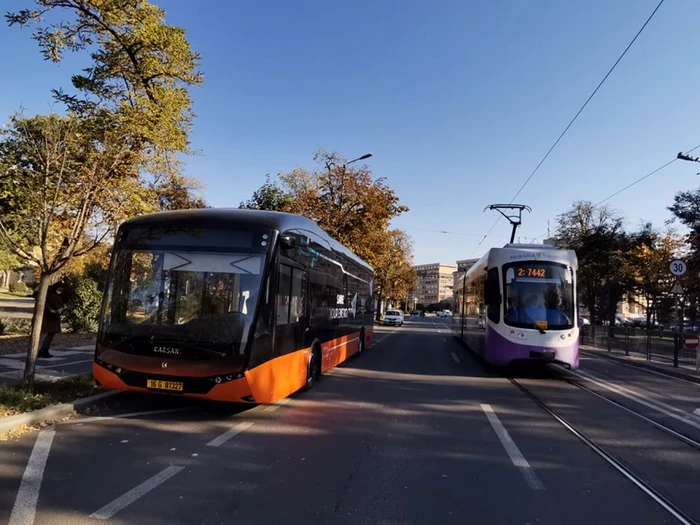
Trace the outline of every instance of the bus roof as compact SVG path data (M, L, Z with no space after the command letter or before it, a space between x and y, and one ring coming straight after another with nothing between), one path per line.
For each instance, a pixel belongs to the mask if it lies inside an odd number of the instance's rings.
M228 208L203 208L160 212L143 215L124 221L123 226L153 226L176 223L185 225L208 226L222 226L235 224L244 227L269 228L283 233L291 230L308 231L325 241L333 251L344 255L353 261L369 270L374 271L372 267L346 247L329 235L313 221L303 216L282 212Z

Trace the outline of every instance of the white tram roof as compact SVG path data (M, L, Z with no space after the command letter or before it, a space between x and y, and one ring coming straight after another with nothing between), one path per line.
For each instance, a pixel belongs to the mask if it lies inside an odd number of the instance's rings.
M568 265L577 271L578 266L576 254L573 250L568 250L560 249L554 246L541 244L524 244L510 243L501 248L492 248L474 264L463 278L468 278L478 272L483 272L488 269L489 264L498 266L518 261L550 261Z

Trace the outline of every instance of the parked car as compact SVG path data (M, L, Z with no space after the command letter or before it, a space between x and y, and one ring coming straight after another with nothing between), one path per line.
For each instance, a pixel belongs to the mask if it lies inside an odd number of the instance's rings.
M384 325L391 325L402 326L404 322L404 315L402 311L398 310L388 310L385 314L383 322Z

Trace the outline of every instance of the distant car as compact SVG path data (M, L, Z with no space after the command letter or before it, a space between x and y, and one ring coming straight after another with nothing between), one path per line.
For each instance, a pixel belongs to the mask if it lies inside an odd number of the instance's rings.
M388 310L385 314L383 322L384 325L391 325L402 326L404 322L404 315L402 311L398 310Z
M421 312L420 310L415 310L411 312L411 315L414 316L418 316L422 313Z
M452 312L449 310L445 310L438 312L437 316L438 315L440 317L448 317L452 316Z

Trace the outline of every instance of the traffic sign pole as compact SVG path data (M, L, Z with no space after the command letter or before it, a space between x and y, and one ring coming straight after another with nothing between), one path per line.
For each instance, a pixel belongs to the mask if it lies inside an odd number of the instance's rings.
M673 367L676 368L678 367L678 356L679 352L680 340L682 332L682 319L680 313L680 305L679 296L677 293L675 296L676 318L677 319L676 326L676 330L677 332L674 341Z
M683 331L683 319L679 295L685 293L677 278L676 281L671 291L671 292L675 297L675 302L677 321L677 333L674 339L674 349L673 366L677 368L678 366L678 356L681 343L681 339ZM679 259L671 261L669 269L672 275L679 277L685 274L687 269L686 263Z

